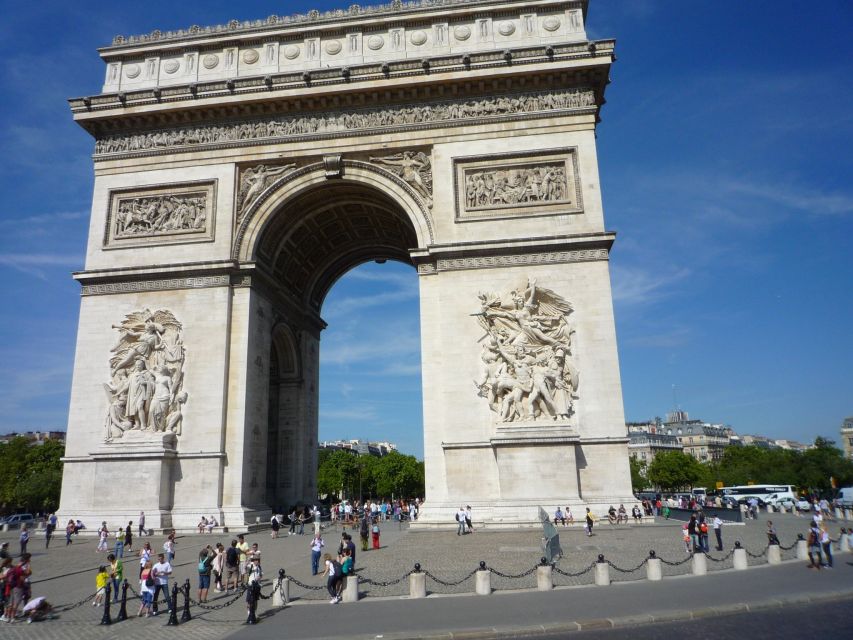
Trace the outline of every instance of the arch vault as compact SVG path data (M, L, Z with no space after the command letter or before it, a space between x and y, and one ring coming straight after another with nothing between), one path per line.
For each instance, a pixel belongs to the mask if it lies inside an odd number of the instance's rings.
M269 515L270 509L315 500L322 300L336 280L355 265L375 259L411 263L419 275L426 482L422 526L451 524L460 502L474 506L478 519L493 525L536 522L538 505L607 505L632 499L608 266L614 235L605 230L599 187L595 137L615 42L586 38L587 0L457 0L319 13L116 39L100 52L107 69L102 93L70 101L75 120L95 137L95 184L85 271L76 274L82 293L60 515L123 522L145 511L152 526L192 527L203 513L235 527ZM104 488L133 484L133 500Z

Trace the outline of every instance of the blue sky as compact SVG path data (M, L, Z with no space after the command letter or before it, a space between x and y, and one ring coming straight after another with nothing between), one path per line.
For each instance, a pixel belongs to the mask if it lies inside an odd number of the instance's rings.
M645 420L673 408L672 384L677 384L679 403L694 417L731 424L738 431L811 441L818 433L836 439L842 418L853 413L853 290L853 180L853 38L853 2L827 0L814 6L789 1L715 2L592 0L588 28L592 38L616 37L618 57L597 137L607 226L619 233L611 261L626 417ZM65 428L79 305L79 287L68 274L82 268L92 188L91 139L72 122L65 99L99 92L104 70L95 50L119 34L140 33L345 5L331 2L150 2L142 3L90 2L20 3L5 12L0 28L2 100L0 104L0 300L0 380L0 432L32 428ZM345 276L331 292L322 311L330 326L322 339L321 438L357 437L397 441L405 452L422 453L417 278L412 268L390 263L364 266Z

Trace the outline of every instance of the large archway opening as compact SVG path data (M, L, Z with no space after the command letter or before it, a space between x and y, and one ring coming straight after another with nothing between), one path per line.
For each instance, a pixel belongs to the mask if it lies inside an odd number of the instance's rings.
M324 439L380 438L381 429L405 427L410 438L420 424L420 399L418 301L418 283L409 252L419 245L416 230L405 210L391 196L373 186L343 179L323 182L307 187L273 211L256 240L255 263L277 287L280 304L275 302L270 351L266 468L266 504L277 510L316 499L315 473L321 421L325 423ZM342 279L339 294L327 297L334 284ZM321 350L319 328L328 324L334 329L324 331ZM306 317L323 318L321 323L304 322ZM328 385L321 405L322 382ZM296 306L304 310L303 316L292 312ZM405 398L394 392L404 388Z

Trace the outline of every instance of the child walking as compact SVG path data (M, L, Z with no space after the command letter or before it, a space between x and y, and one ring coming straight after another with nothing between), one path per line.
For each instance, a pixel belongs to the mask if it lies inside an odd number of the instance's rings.
M96 576L96 594L91 606L100 606L104 603L106 588L110 580L110 577L105 566L101 565Z

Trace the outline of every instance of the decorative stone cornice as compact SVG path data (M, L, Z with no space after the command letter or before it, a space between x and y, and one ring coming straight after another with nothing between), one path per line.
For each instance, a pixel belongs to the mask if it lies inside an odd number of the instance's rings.
M271 15L265 19L249 20L245 21L231 20L227 24L203 27L194 25L186 29L167 31L155 30L148 34L126 36L118 35L113 38L112 45L103 49L110 52L137 45L181 40L187 41L218 36L257 34L260 38L265 32L277 30L290 26L301 27L308 25L321 26L344 20L352 20L367 17L378 17L397 16L404 18L427 11L446 11L455 7L484 7L497 4L501 5L512 4L511 0L497 3L493 0L417 0L406 2L394 0L387 4L364 6L352 3L346 10L340 9L325 11L311 10L306 13L287 16ZM580 8L586 13L588 0L566 0L563 4Z

